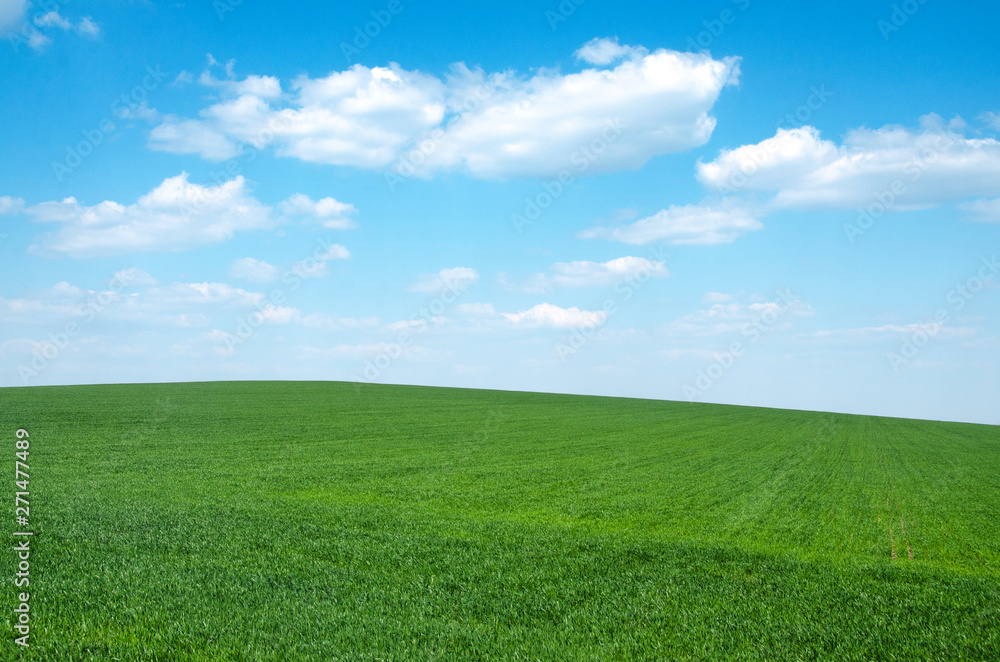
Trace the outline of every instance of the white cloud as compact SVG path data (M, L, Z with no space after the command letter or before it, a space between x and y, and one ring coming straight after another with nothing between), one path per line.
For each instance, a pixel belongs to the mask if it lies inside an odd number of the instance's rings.
M479 279L479 273L475 269L463 267L441 269L437 274L424 274L418 277L417 281L406 288L408 291L432 294L440 294L446 291L462 292L467 289Z
M361 328L370 328L377 327L381 321L376 317L357 318L345 317L335 317L322 313L313 313L302 318L302 322L303 326L321 331L328 332Z
M714 292L706 292L703 297L703 301L706 303L725 303L733 300L733 296L724 293Z
M790 130L779 129L775 136L759 143L721 152L714 161L698 164L697 177L704 186L725 192L742 189L774 193L773 206L779 208L855 209L879 203L890 209L901 210L932 206L969 197L1000 195L1000 142L991 138L967 138L960 133L962 122L954 121L946 124L936 115L923 116L918 131L891 125L875 130L860 128L848 133L840 145L820 137L819 131L812 127Z
M627 225L613 228L597 227L579 233L580 238L603 238L634 245L661 242L676 244L708 245L730 243L743 234L762 229L762 225L753 211L734 203L725 202L713 204L673 206Z
M337 244L332 244L323 251L303 260L298 261L291 266L290 271L294 274L298 275L304 278L317 278L326 275L328 262L334 260L350 258L350 253L344 246Z
M20 26L26 9L26 0L0 0L0 37Z
M84 17L79 23L76 28L80 34L93 38L99 37L101 31L99 26L89 17Z
M600 326L606 319L608 314L604 311L588 311L582 310L577 307L563 308L547 303L541 303L527 310L514 313L502 313L503 317L512 324L533 327L572 328L591 325Z
M275 281L280 276L280 270L275 266L264 261L249 257L234 260L229 271L230 276L237 279L255 283L267 283Z
M31 292L29 297L13 299L0 298L0 319L7 323L45 323L61 319L74 318L83 314L81 306L88 296L96 294L62 281L50 287ZM103 301L116 303L121 296L113 292L105 292Z
M152 123L160 120L161 114L155 109L149 107L148 102L144 100L137 105L121 106L118 110L114 111L115 115L123 119L136 120L142 120Z
M676 349L664 350L658 352L658 354L672 361L687 357L695 357L707 360L715 360L723 353L711 350L693 349Z
M605 66L625 57L637 58L645 55L648 51L643 48L635 48L619 44L617 36L613 39L603 38L595 38L591 40L575 52L575 57L588 63L600 66Z
M69 30L72 28L72 24L67 20L61 16L57 10L53 10L39 16L34 19L34 24L38 27L56 27L65 30Z
M382 354L388 354L394 357L410 360L430 360L440 358L442 353L417 345L401 346L397 343L386 342L382 343L354 344L339 344L333 347L315 347L305 346L301 348L306 359L329 358L367 358Z
M15 214L21 212L25 207L25 203L23 199L19 198L15 198L8 196L0 196L0 214Z
M0 356L4 357L27 356L36 351L42 350L45 343L40 343L27 338L13 338L0 343Z
M287 215L309 216L319 221L323 227L334 229L349 229L357 226L350 217L358 211L354 205L338 201L332 197L328 197L315 201L303 194L299 193L290 197L280 204L280 210Z
M699 310L684 316L666 325L664 332L669 335L695 337L712 336L724 334L736 334L752 328L755 322L766 328L784 328L789 326L788 317L809 317L815 314L814 307L793 296L786 301L759 301L748 303L742 303L724 295L710 298L719 300L706 309Z
M82 205L74 198L42 203L27 207L25 211L35 222L60 224L58 231L44 235L39 243L31 247L32 252L81 257L123 254L146 251L181 250L224 241L232 237L236 232L269 228L273 226L270 208L256 200L250 193L242 176L218 186L203 186L189 183L187 173L166 179L150 192L140 197L136 203L128 205L107 201L91 206Z
M887 335L896 336L902 335L909 336L919 333L934 335L965 337L976 335L976 330L971 327L949 326L942 325L932 321L927 323L893 324L887 324L875 327L867 327L816 331L814 336L825 340L834 339L864 341Z
M145 301L155 301L158 305L167 306L210 305L231 305L241 307L251 307L265 300L264 293L252 292L224 283L208 282L199 283L176 283L166 286L149 289Z
M387 325L388 329L395 332L411 330L423 332L431 325L440 326L447 323L448 319L443 316L433 316L425 319L417 319L401 320Z
M92 38L96 38L100 36L100 28L89 16L82 19L75 25L68 19L60 15L59 11L56 9L37 16L33 20L34 26L38 28L56 28L66 31L74 31L84 36Z
M461 314L473 317L491 317L496 315L495 307L491 304L487 303L464 303L457 306L456 310Z
M197 120L180 120L174 117L167 117L164 123L152 128L149 139L149 145L152 149L177 154L186 154L195 153L208 160L219 161L233 158L239 154L236 144L222 133Z
M267 304L256 312L257 316L261 323L272 325L285 325L300 321L301 317L301 313L298 309L271 304Z
M344 246L337 244L331 244L321 251L315 252L313 256L294 262L286 273L301 278L317 278L326 275L328 261L350 258L350 253ZM237 279L255 283L267 283L277 281L282 275L281 269L267 262L248 257L234 260L229 271L230 276Z
M339 259L350 259L350 252L343 245L335 244L331 244L321 253L316 256L316 259L324 262Z
M117 271L112 277L111 282L122 284L125 287L136 287L157 285L158 281L147 272L141 269L135 267Z
M965 211L970 212L974 220L982 222L1000 222L1000 198L994 199L984 199L975 201L961 205L960 208Z
M235 62L230 59L225 68L227 79L217 79L207 70L202 73L198 81L202 86L218 88L230 95L237 96L244 95L266 99L278 98L282 92L280 82L276 77L251 75L242 80L236 80L233 70ZM213 59L209 62L216 64Z
M984 112L979 117L988 127L996 131L1000 131L1000 114L993 112Z
M426 177L442 171L462 170L478 178L552 176L586 162L586 174L637 168L656 155L687 150L706 143L716 125L709 113L723 88L739 79L739 59L714 60L708 55L659 50L652 53L600 39L587 44L578 52L584 60L607 62L630 56L612 69L591 68L565 75L543 68L526 78L510 72L488 74L457 63L443 79L396 66L370 68L360 65L316 79L301 76L292 82L288 102L279 97L280 85L273 77L254 77L219 81L204 73L199 82L219 91L223 100L201 111L199 119L172 118L153 130L150 139L151 148L178 153L196 153L209 160L229 159L240 140L260 148L273 143L278 154L312 162L372 169L413 167ZM429 146L420 160L402 158L419 145ZM583 151L601 139L605 138L590 159ZM609 139L608 122L616 122L620 133Z
M33 29L28 29L28 44L34 51L41 51L50 44L52 43L52 40L37 30Z
M627 256L602 263L587 261L576 261L568 263L557 263L551 266L551 274L537 274L530 279L523 289L529 292L543 292L562 287L601 287L610 286L627 279L659 277L667 277L669 273L662 261L652 261L645 258Z
M209 327L214 317L234 326L239 316L253 316L254 324L275 325L300 324L307 327L327 330L334 320L324 315L303 316L299 309L272 304L263 293L250 291L224 283L212 282L182 282L162 286L142 269L132 268L117 272L111 281L119 284L112 290L104 291L86 290L64 282L31 293L30 297L18 299L0 298L0 322L22 324L51 324L58 320L81 319L86 323L98 317L124 322L138 323L146 326ZM358 328L378 325L377 319L369 318L361 320L343 318L335 321L338 328Z

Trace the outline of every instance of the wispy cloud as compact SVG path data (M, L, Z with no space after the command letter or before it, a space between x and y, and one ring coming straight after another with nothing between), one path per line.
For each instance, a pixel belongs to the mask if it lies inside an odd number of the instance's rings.
M640 277L645 278L660 278L668 276L669 272L662 261L655 261L640 257L627 256L601 263L589 261L577 261L566 263L555 263L550 269L550 273L538 273L531 277L521 288L525 292L540 293L562 288L608 287L627 279Z
M754 211L738 203L725 201L721 203L708 203L697 205L673 205L650 216L626 225L615 227L595 227L582 232L577 235L584 239L602 238L634 245L648 244L660 242L674 244L707 245L730 243L745 233L756 231L763 228Z
M440 294L446 290L463 291L479 280L479 274L477 270L465 267L443 269L433 274L424 274L418 277L416 282L407 287L407 291L431 294Z

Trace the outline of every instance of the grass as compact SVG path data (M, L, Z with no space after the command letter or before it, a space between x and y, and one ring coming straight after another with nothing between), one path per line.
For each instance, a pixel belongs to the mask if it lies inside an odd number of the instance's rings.
M5 576L3 659L48 660L812 660L1000 660L1000 430L995 427L686 403L488 391L327 383L246 382L0 389L0 428L9 440L2 483L13 497L14 431L23 426L31 432L32 646L26 652L13 644L14 552L0 554ZM0 536L12 540L13 512L0 523Z

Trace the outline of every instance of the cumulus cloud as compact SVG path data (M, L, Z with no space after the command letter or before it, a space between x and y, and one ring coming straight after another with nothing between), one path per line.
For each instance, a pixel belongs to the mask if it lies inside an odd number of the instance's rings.
M610 286L627 279L659 277L665 277L670 274L662 261L653 261L645 258L628 256L601 263L589 261L577 261L566 263L557 263L552 266L549 274L538 273L528 281L523 289L529 292L543 292L558 288L601 287Z
M605 66L626 57L640 57L649 52L643 48L636 48L619 44L617 36L613 39L605 38L594 38L579 49L574 54L577 59L594 65Z
M280 276L280 270L275 266L264 261L249 257L234 260L229 271L230 276L237 279L255 283L266 283L275 281Z
M417 281L406 288L408 291L432 294L440 294L446 291L455 291L460 292L467 289L479 279L479 273L475 269L463 267L443 269L434 274L424 274L418 277Z
M580 238L603 238L635 245L663 242L674 244L712 245L732 242L745 233L762 229L762 225L752 210L735 202L725 202L696 205L673 205L650 216L626 225L612 228L604 227L591 228L580 233Z
M241 231L268 229L274 225L270 208L256 200L251 194L242 176L217 186L203 186L188 182L187 172L164 180L160 185L131 204L106 201L90 206L81 204L74 197L28 206L24 210L35 222L55 224L61 228L43 236L39 243L32 245L31 250L36 253L74 257L88 257L150 251L181 250L224 241Z
M21 212L25 207L24 199L7 196L0 196L0 214L15 214Z
M280 82L266 75L221 81L204 73L199 81L219 92L222 100L202 110L198 119L171 118L153 130L149 145L154 149L180 153L196 153L209 160L228 159L241 141L259 148L273 144L278 154L306 161L430 176L443 171L462 171L479 178L551 176L571 167L574 155L607 132L608 122L616 122L621 132L603 146L600 155L587 170L587 174L637 168L658 154L684 151L708 142L716 120L709 114L724 86L738 82L739 59L714 60L708 55L622 46L611 40L591 41L576 53L588 65L619 63L612 69L588 68L570 75L543 68L526 77L511 72L489 73L457 63L443 79L394 65L370 68L360 65L316 79L303 75L291 82L289 97L280 96Z
M779 129L775 136L756 144L723 151L715 160L697 165L697 177L704 186L722 192L742 190L772 193L774 208L857 209L877 202L889 209L900 210L926 207L970 197L1000 195L1000 142L992 138L968 138L959 132L965 124L957 120L946 124L936 114L922 117L920 129L912 130L899 126L888 126L874 130L862 128L850 131L840 144L821 138L819 131L812 127L789 130Z
M306 216L318 221L324 227L334 229L348 229L356 227L355 222L349 217L356 214L357 210L354 205L338 201L332 197L328 197L315 201L303 194L295 194L280 204L280 210L287 215Z
M600 326L607 318L607 313L603 311L586 311L577 307L563 308L547 303L540 303L529 309L515 313L502 313L503 318L515 325L532 327L575 328L591 325Z

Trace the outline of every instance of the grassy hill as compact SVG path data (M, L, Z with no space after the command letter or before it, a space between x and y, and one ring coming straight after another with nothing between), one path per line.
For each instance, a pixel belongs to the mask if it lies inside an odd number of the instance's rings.
M490 391L327 383L245 382L0 389L4 500L14 502L14 431L22 426L31 434L32 647L22 652L13 644L14 552L0 554L4 569L5 659L58 660L305 660L1000 659L1000 427L669 402ZM12 511L0 523L0 535L12 541Z

